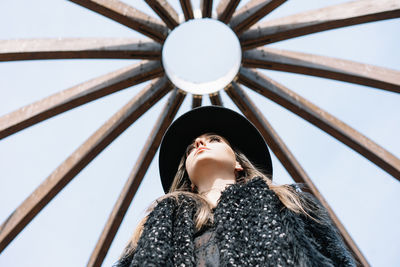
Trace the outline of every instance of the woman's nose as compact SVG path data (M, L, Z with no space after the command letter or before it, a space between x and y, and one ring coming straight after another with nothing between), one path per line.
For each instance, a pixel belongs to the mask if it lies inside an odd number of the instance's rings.
M195 141L195 147L197 148L201 146L206 146L206 144L204 140L200 138L197 138Z

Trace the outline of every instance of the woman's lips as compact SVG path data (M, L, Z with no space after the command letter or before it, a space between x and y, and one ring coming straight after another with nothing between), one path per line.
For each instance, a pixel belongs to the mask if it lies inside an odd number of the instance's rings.
M205 150L209 150L211 149L204 147L200 147L202 148L198 148L195 154L197 154Z

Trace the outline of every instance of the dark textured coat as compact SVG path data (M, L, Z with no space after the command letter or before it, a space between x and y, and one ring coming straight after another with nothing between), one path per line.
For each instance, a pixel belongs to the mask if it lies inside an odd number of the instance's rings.
M255 178L245 184L233 184L223 191L217 206L214 211L214 225L216 233L216 238L220 252L220 266L355 266L354 260L344 244L340 236L332 224L326 212L309 194L300 193L313 209L310 215L319 220L319 223L301 214L297 214L284 207L276 195L261 178ZM150 214L136 249L133 254L126 255L118 262L116 266L196 266L194 254L194 235L195 231L193 217L197 208L194 201L185 196L180 196L180 201L169 198L160 201Z

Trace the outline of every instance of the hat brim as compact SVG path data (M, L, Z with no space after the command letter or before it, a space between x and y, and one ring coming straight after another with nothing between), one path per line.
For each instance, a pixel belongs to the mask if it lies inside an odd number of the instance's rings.
M244 153L248 159L265 173L272 175L272 166L270 154L267 146L262 136L255 126L247 119L235 111L225 108L217 106L206 106L194 109L184 114L173 122L167 130L163 138L160 146L159 161L159 168L163 189L167 193L177 172L180 161L185 152L188 145L197 137L205 133L215 133L222 136L228 140L232 147Z

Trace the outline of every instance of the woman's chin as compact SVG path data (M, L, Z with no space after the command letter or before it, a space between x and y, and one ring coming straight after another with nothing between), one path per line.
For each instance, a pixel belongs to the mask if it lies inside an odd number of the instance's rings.
M209 155L206 154L208 153L203 153L196 155L196 157L194 163L193 161L194 165L193 166L195 171L201 171L204 169L214 168L216 169L223 168L226 163Z
M218 161L214 160L216 159L210 158L205 157L198 160L193 167L189 175L189 177L191 173L195 173L197 177L208 177L213 174L220 173L234 173L234 167L235 166L230 163Z

